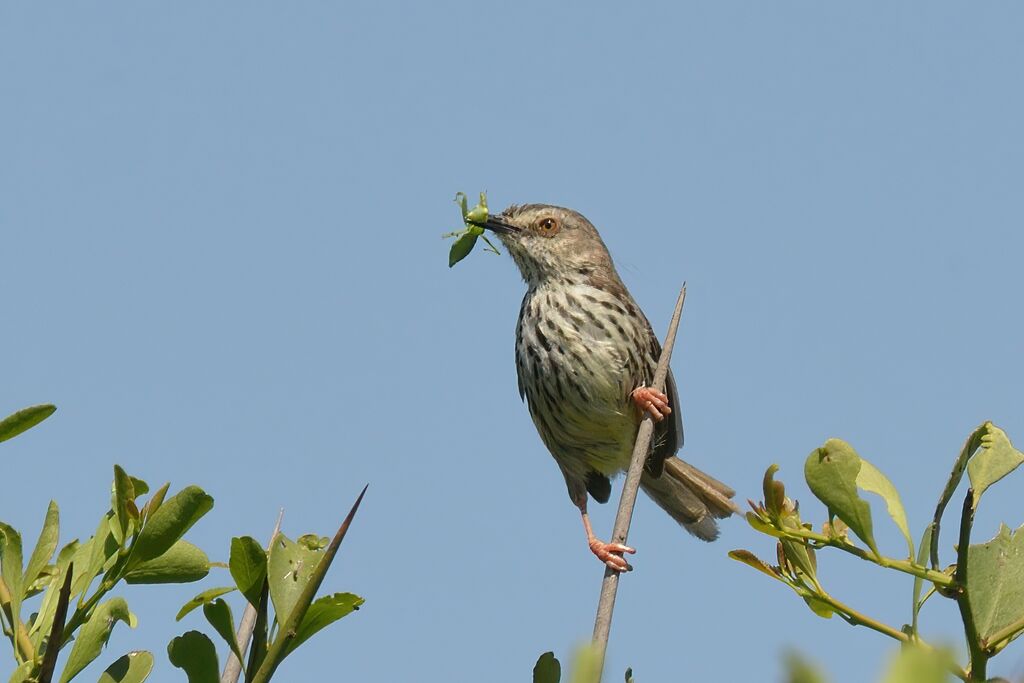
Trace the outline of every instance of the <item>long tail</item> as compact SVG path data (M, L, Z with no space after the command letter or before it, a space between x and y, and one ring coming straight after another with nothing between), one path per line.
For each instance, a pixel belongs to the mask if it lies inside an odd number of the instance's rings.
M665 461L663 473L657 479L645 471L642 476L641 487L655 502L690 533L704 541L714 541L720 532L715 518L726 518L741 511L731 499L735 494L734 490L677 457L670 457Z

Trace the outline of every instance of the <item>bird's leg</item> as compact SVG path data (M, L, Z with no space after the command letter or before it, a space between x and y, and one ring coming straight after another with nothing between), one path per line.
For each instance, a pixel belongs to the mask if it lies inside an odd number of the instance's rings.
M649 413L656 422L661 420L672 411L668 404L668 396L649 387L641 386L634 390L630 396L634 403L641 413L645 412Z
M617 543L606 543L598 539L593 532L587 511L587 500L585 492L582 497L582 502L577 503L581 513L583 523L587 536L588 544L591 552L609 568L614 571L620 572L633 570L632 568L622 555L626 553L632 554L636 552L633 548Z

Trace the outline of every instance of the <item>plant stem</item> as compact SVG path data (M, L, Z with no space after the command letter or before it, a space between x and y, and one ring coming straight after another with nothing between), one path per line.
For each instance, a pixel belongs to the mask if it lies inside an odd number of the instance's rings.
M836 611L840 613L850 623L867 627L878 632L905 643L910 642L910 636L903 632L857 611L823 591L819 591L814 596L827 603Z
M851 624L864 626L903 643L911 643L929 652L933 652L934 648L919 638L910 636L903 632L857 611L833 597L824 590L813 593L815 597L825 602ZM968 673L954 662L950 661L949 670L956 676L964 681L974 680L969 677Z
M822 534L802 528L780 530L785 536L797 539L803 539L842 550L859 558L876 564L884 568L891 568L932 582L941 586L950 586L954 584L954 579L946 573L928 568L907 560L900 560L879 556L852 545L838 541Z
M638 491L643 468L647 457L654 424L649 414L645 414L639 426L630 464L625 480L610 542L625 544ZM610 630L619 577L619 573L606 567L602 583L593 636L598 662L597 670L602 672ZM653 390L662 391L666 381L671 356L686 294L685 282L681 289L665 340L652 384Z
M59 644L62 639L70 596L71 586L74 573L74 563L70 562L65 572L65 577L58 595L58 600L54 617L47 642L47 646L40 669L39 678L39 683L50 683L52 679L58 654L60 649Z
M22 658L20 661L27 661L32 660L35 656L35 650L32 644L24 624L20 619L15 620L15 616L11 608L12 598L10 591L6 583L0 577L0 606L12 627L16 625L16 633L14 638L15 646L18 650Z
M61 648L69 642L75 631L85 623L90 617L96 605L113 587L115 582L102 581L99 585L95 594L75 611L64 630L64 634L61 640Z
M981 644L970 602L968 587L968 560L970 537L974 514L973 503L973 490L969 488L966 495L962 509L957 555L957 563L954 576L957 588L954 597L960 610L970 655L970 681L986 681L986 672L989 655Z

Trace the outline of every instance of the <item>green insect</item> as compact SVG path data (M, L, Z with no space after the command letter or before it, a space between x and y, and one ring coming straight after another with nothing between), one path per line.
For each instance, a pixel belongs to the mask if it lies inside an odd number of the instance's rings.
M489 216L485 191L480 193L480 201L472 210L468 210L468 200L466 194L458 191L455 198L455 202L460 205L463 221L466 227L464 229L444 234L443 238L456 237L455 241L452 245L449 255L449 267L453 266L467 256L473 249L478 238L482 238L487 245L486 251L490 251L496 254L501 254L498 250L490 241L485 234L483 225Z

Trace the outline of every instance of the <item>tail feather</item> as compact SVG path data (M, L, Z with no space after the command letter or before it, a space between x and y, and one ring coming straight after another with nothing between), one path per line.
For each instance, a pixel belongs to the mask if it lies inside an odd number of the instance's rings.
M676 521L692 534L705 541L715 541L719 532L715 518L726 518L740 510L730 499L736 494L731 488L678 458L671 457L665 460L663 473L657 479L645 471L641 480L642 489Z

